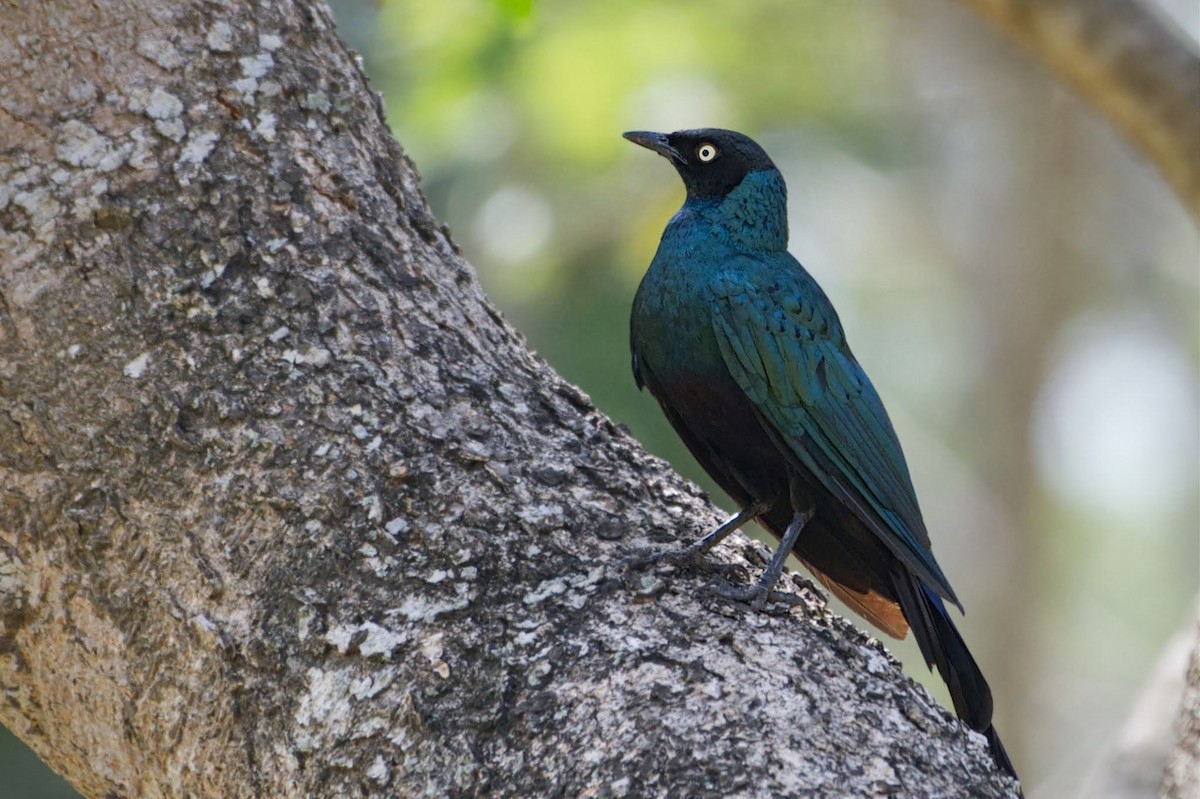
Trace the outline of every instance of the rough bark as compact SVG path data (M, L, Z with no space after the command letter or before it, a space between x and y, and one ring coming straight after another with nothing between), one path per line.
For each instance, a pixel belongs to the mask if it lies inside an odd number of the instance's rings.
M959 0L991 20L997 27L1035 53L1057 75L1073 85L1088 102L1109 117L1156 166L1195 218L1200 219L1200 61L1196 44L1162 17L1162 13L1143 0Z
M1197 799L1200 795L1200 621L1198 621L1194 641L1189 660L1182 700L1176 722L1177 741L1166 767L1161 795L1169 799Z
M714 522L712 507L539 362L492 308L420 194L416 172L392 137L353 57L337 42L324 8L308 2L60 2L9 5L0 16L0 670L0 719L88 797L153 797L830 795L1013 796L980 743L906 678L879 646L826 612L818 594L796 581L802 605L786 614L758 614L704 594L702 572L625 572L619 558L646 545L668 546ZM761 553L741 539L721 552L734 565Z

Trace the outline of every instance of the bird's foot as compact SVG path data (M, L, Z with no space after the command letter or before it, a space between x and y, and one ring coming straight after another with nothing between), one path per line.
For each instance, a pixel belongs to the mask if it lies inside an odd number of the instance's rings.
M664 564L674 566L694 566L700 562L700 558L690 553L689 549L677 550L642 552L621 559L621 565L628 570L643 570L659 566Z
M757 612L763 610L768 601L780 603L787 609L803 603L803 599L797 595L777 590L761 581L748 586L738 586L727 584L717 584L710 587L711 591L720 597L734 601L749 603L752 609Z
M704 554L729 535L750 520L770 510L771 502L758 501L749 504L702 538L682 550L638 554L624 559L621 564L627 569L636 570L659 565L664 563L678 567L692 567L701 564Z
M745 579L745 569L735 564L705 562L702 552L694 552L690 547L680 550L642 552L623 558L620 563L625 584L638 594L645 597L654 596L666 590L669 583L667 575L672 574L678 569L693 569L700 568L717 573L724 580ZM661 569L665 565L668 569Z
M675 549L664 551L652 551L639 553L622 559L622 564L627 570L641 570L656 567L663 564L680 568L693 568L704 564L704 556L710 548L707 541L702 540L682 549Z
M772 590L780 578L787 558L792 551L803 527L812 518L814 511L810 509L795 512L779 543L771 560L758 581L749 587L726 586L717 590L717 594L736 601L749 602L754 611L761 611L774 594L788 609L803 602L798 596Z

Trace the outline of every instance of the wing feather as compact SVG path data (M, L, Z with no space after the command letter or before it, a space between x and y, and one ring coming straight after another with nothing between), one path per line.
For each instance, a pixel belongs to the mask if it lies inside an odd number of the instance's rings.
M952 603L958 601L931 553L928 538L899 441L875 389L845 344L835 313L814 281L788 255L793 270L775 269L777 279L764 289L745 279L717 280L712 298L713 327L726 367L792 458L810 472L820 484L859 517L912 571Z

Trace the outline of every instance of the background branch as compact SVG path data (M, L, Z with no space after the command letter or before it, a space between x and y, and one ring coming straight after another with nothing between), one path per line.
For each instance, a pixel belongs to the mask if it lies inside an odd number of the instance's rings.
M1091 105L1106 114L1143 153L1150 158L1195 218L1200 219L1200 61L1196 43L1163 18L1152 5L1141 0L959 0L987 18L1001 30L1034 52L1051 70L1075 87Z

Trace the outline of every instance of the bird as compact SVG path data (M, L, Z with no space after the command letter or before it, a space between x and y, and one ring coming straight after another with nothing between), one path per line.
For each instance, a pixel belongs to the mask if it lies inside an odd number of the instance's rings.
M728 586L720 593L762 609L791 552L836 596L886 634L902 639L911 628L927 666L936 669L947 685L958 718L985 737L997 766L1016 780L1017 774L992 722L993 698L986 680L949 615L946 602L963 608L935 558L901 445L875 388L848 346L837 312L814 278L788 251L787 189L782 174L764 150L749 137L730 130L710 128L663 133L632 130L623 137L666 158L682 178L687 198L665 227L657 250L634 296L630 325L632 368L637 388L647 388L696 460L737 505L737 513L676 556L678 562L696 562L721 539L755 519L780 542L761 579L746 587Z

